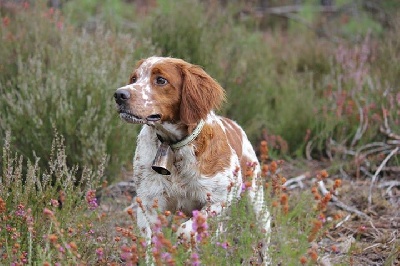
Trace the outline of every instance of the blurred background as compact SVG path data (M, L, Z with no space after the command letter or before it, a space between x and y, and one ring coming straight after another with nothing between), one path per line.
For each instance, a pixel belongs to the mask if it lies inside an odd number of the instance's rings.
M153 55L178 57L201 66L227 90L228 100L221 113L239 122L245 129L255 146L262 140L267 140L272 158L297 159L337 162L352 174L361 175L360 169L371 169L380 163L382 159L397 143L395 132L399 130L400 82L400 3L396 0L336 0L290 0L285 1L263 0L246 1L208 0L199 1L191 0L174 1L170 0L85 0L13 1L1 0L0 5L1 22L0 33L0 140L9 133L12 150L45 167L50 157L54 135L61 135L64 140L68 165L83 169L85 165L98 165L106 155L106 179L114 180L131 167L131 160L139 127L126 124L119 120L114 107L113 93L116 88L125 84L136 60ZM399 161L395 158L388 165L397 166Z

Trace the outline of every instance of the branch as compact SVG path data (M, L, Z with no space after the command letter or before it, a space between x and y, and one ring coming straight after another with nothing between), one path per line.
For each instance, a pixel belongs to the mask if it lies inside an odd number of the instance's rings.
M358 216L369 220L371 219L369 216L353 207L347 205L339 200L336 196L332 195L331 201L332 200L336 206L349 212L358 215ZM318 184L319 188L324 196L328 193L330 193L326 188L324 183L322 180L318 182Z
M310 174L311 173L307 172L303 174L294 178L292 178L286 181L283 186L287 187L288 188L291 184L296 183L298 183L300 188L304 188L304 185L302 181L306 178L310 176Z
M368 116L364 116L364 113L362 108L356 98L354 100L359 110L359 114L360 118L359 126L357 129L357 131L351 143L351 147L354 147L359 140L360 140L367 129L368 127ZM365 117L365 121L364 123L364 119Z
M396 147L396 148L392 150L390 154L382 161L381 165L380 165L372 178L369 191L368 202L370 208L372 204L372 192L374 184L377 178L377 177L390 158L395 154L396 154L399 149L399 147Z

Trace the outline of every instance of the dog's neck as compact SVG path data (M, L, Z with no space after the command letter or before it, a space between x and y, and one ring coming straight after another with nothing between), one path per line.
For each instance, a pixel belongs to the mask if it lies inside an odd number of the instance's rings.
M205 123L204 120L200 120L197 124L193 125L177 124L169 123L155 124L154 126L155 132L158 138L161 142L166 143L171 146L172 149L178 149L185 146L193 141L200 133Z
M164 141L170 143L175 143L186 137L189 133L188 126L183 124L178 123L162 122L164 123L160 123L154 124L154 126L155 132L159 138L160 138Z

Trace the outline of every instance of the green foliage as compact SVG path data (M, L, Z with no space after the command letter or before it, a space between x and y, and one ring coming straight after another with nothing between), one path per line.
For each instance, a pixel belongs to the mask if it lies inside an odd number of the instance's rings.
M266 128L270 134L281 137L287 144L291 155L301 155L306 144L304 138L309 130L316 141L315 150L324 150L326 141L333 136L339 142L351 140L357 129L357 111L353 110L352 115L347 117L336 116L339 108L337 98L340 93L335 91L343 88L347 96L357 97L366 91L371 96L367 99L347 99L363 106L369 104L382 104L381 93L384 88L364 89L354 94L353 80L340 78L347 70L335 59L345 45L340 45L316 38L313 32L300 30L284 37L281 32L262 33L244 25L235 15L241 7L232 5L207 7L198 1L165 1L158 1L158 7L145 17L130 17L129 21L137 26L133 28L123 26L127 19L125 4L121 1L106 1L103 6L91 1L78 2L72 1L65 3L64 18L57 12L38 7L32 10L22 10L11 17L9 25L1 28L2 40L0 54L4 60L0 68L0 90L2 94L1 102L0 137L8 130L12 131L16 150L32 159L34 152L45 163L45 155L48 150L43 143L50 143L54 127L65 137L71 166L78 163L97 163L105 152L111 160L106 172L112 180L118 167L129 161L133 148L123 144L133 142L137 128L118 121L113 111L112 92L124 82L136 59L156 54L181 58L204 67L227 90L228 100L221 112L242 124L253 143L259 139L261 130ZM394 85L399 76L395 64L381 63L379 69L373 68L367 58L363 74L365 80L377 74ZM392 36L381 50L388 60L396 59L397 47L396 38ZM367 132L365 143L376 137L372 132L378 127L370 124L371 130ZM89 30L78 30L71 28L70 20L85 26ZM104 20L105 26L114 30L108 32L98 21L103 18L104 12L113 14ZM94 27L86 25L82 20L91 16L95 17ZM356 65L357 57L349 57L348 64L353 60ZM391 70L378 72L386 67ZM126 32L119 35L113 31ZM310 2L304 12L310 9ZM372 58L380 58L371 53ZM352 69L354 75L358 69Z
M191 240L183 241L178 239L173 229L188 218L179 215L159 213L159 222L153 229L155 233L152 239L153 246L147 246L134 219L116 210L110 212L104 211L114 203L106 202L100 208L95 190L99 188L105 165L105 160L99 165L84 168L82 175L77 174L77 167L68 167L65 146L65 140L55 132L47 168L40 168L37 161L33 163L11 151L11 136L7 134L3 148L3 170L0 180L0 225L4 230L0 230L0 255L2 264L22 263L29 264L90 264L125 263L133 261L146 264L146 251L155 256L147 259L155 259L166 263L169 259L179 265L183 263L194 263L194 252L198 257L198 261L205 265L250 264L259 261L260 243L266 244L265 233L262 229L261 221L255 217L252 204L249 202L248 191L242 191L240 198L234 199L229 209L222 216L208 218L199 213L197 222L198 226L203 225L206 233L198 243ZM270 188L274 188L274 192L266 190L265 204L271 212L274 218L270 244L267 248L273 265L281 261L297 263L300 256L306 254L309 244L307 238L311 229L311 222L319 212L311 210L311 194L305 194L296 204L293 210L284 209L282 197L282 183L277 183L281 178L279 174L268 173L266 177ZM108 191L103 189L101 200L106 197ZM26 174L22 172L25 164L28 170ZM271 204L280 201L278 205Z
M47 168L43 169L38 165L39 157L33 162L27 161L21 156L12 153L11 149L10 134L6 136L3 148L2 162L3 168L0 180L0 224L2 229L0 233L0 253L2 264L20 263L31 264L59 261L64 259L53 256L63 250L69 254L65 259L75 259L68 244L72 242L79 245L85 245L85 250L90 253L94 253L96 239L81 238L81 234L86 233L90 230L91 223L96 223L96 213L88 210L88 204L84 202L87 192L98 188L104 169L105 157L98 166L85 167L81 175L77 174L77 167L68 167L64 143L64 139L56 133L52 144ZM49 240L54 236L60 240L54 241ZM27 169L26 174L22 172L23 167ZM77 227L78 224L85 224L81 228ZM74 231L79 228L80 232ZM74 228L72 232L69 228Z
M301 120L295 119L300 122L308 119L313 116L312 111L297 105L288 106L287 103L294 100L305 102L304 106L313 101L313 92L307 81L299 86L296 75L286 68L284 73L277 73L275 69L276 59L260 33L250 31L245 27L237 22L232 15L236 11L233 6L223 9L219 6L212 9L206 9L201 3L190 1L182 1L178 4L174 1L163 1L159 8L148 19L143 27L142 36L149 36L151 40L160 50L163 55L181 58L204 67L227 91L228 99L223 111L224 114L236 120L245 127L252 140L257 138L261 128L265 126L287 139L293 137L292 132L305 132L306 124L293 124L294 118L298 117L300 107L303 115ZM291 141L291 149L296 151L299 140L298 138ZM291 76L282 80L282 74ZM290 131L287 130L290 122ZM284 111L281 106L285 106Z
M11 20L9 25L0 29L2 64L0 75L0 137L4 138L6 131L11 131L15 150L34 161L36 157L40 158L39 165L46 166L49 159L48 155L54 127L65 139L69 166L86 164L97 165L106 153L109 157L107 172L108 178L113 179L119 172L120 167L131 160L137 128L130 126L120 121L114 108L113 95L115 89L124 84L134 63L133 57L136 45L135 40L125 35L115 34L99 28L92 33L71 28L69 24L64 22L58 11L36 8L31 10L21 10Z
M68 20L79 26L84 26L90 28L94 28L98 26L99 22L114 30L121 30L122 27L134 27L129 20L135 11L134 6L128 4L123 1L108 0L102 1L100 5L98 0L84 0L82 1L67 1L63 7L63 13L67 15Z
M343 26L343 34L349 37L352 36L360 36L358 35L364 36L369 32L373 32L377 34L383 33L382 32L382 26L371 18L368 14L361 14L360 16L352 19L347 23Z

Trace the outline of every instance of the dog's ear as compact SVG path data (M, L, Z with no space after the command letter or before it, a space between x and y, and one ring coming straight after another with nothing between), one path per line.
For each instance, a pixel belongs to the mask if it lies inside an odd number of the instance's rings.
M205 119L207 115L211 110L220 108L221 105L225 99L225 92L221 86L200 67L186 63L182 65L182 73L183 79L180 109L180 120L187 125L193 125L198 123L201 119Z

